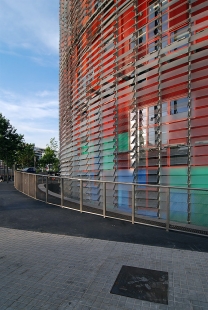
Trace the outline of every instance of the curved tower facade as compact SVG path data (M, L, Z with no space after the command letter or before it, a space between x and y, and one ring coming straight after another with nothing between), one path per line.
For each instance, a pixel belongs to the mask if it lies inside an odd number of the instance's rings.
M208 1L199 0L60 0L60 146L61 172L62 176L99 180L143 183L162 185L208 188L208 33ZM205 225L208 221L207 202L204 198L204 206L198 194L188 192L173 193L170 194L171 204L171 218L176 221L189 222L199 225ZM163 217L163 196L158 188L136 192L136 213L142 216ZM128 186L107 184L107 204L109 208L122 210L131 212L131 194ZM86 182L84 186L84 200L98 207L102 204L103 194L100 184ZM68 186L71 197L77 197L79 189L75 182L70 182Z

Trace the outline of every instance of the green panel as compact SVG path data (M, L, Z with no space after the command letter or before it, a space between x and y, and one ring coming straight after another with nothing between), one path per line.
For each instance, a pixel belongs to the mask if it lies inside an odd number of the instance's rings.
M115 149L115 142L114 142L112 137L108 137L110 138L105 138L102 140L102 144L101 147L102 151L107 151L108 149L108 153L110 150L111 152L110 156L109 153L104 156L103 155L103 160L102 169L105 170L112 170L114 166L114 157L113 153Z
M113 163L114 159L114 156L104 156L103 159L103 164L106 163Z
M114 145L116 144L113 142L104 142L101 146L101 150L114 149L115 149Z
M208 188L208 167L206 166L202 166L204 167L191 167L191 187L204 188Z
M202 191L192 190L191 193L191 224L208 227L208 191ZM191 167L191 187L194 188L208 188L208 168L207 166L203 166L201 167Z
M103 170L113 170L114 163L103 163Z
M88 146L84 145L86 146L81 146L81 153L82 155L87 154L88 154Z
M108 156L113 155L114 151L114 149L108 149L106 150L102 150L101 154L100 152L101 156Z
M119 134L118 135L118 151L120 152L124 152L129 150L129 137L128 132L123 133Z
M101 145L103 143L107 143L114 142L114 136L109 136L111 137L103 138L101 141Z
M192 166L191 169L191 175L208 175L208 166L204 166L196 167Z
M187 172L188 174L188 169L186 168L170 168L169 173L170 173L170 177L169 182L170 180L170 186L182 186L187 187L187 183L188 177Z
M208 215L203 213L192 213L191 216L191 224L199 226L208 227Z
M170 219L177 222L186 223L187 221L187 198L188 200L187 192L186 190L174 189L170 189ZM188 172L187 168L181 167L183 168L170 168L169 173L169 178L170 186L176 186L187 187L187 178L188 180L187 172Z

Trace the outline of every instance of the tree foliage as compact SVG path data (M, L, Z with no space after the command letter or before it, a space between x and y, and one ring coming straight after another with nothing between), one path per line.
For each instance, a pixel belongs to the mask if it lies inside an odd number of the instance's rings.
M58 150L57 152L58 147L58 143L55 140L55 138L51 138L53 139L50 139L50 143L46 148L43 157L40 159L39 164L44 168L46 168L47 165L49 168L49 172L50 170L54 171L58 171L59 161L58 157L57 156Z
M4 116L0 113L0 159L4 161L6 163L7 167L12 165L16 162L17 158L18 151L20 150L23 143L23 135L19 135L16 131L16 130Z
M51 137L49 145L46 146L49 147L53 150L53 151L58 152L58 143L55 139L55 138L56 137L52 138Z
M34 144L22 143L21 147L20 148L17 153L17 158L16 162L18 167L21 168L34 166L34 160L35 156L34 149Z

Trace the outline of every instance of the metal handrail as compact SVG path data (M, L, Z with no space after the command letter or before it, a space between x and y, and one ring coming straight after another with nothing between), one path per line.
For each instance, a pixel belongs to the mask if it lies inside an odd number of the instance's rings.
M103 180L87 179L77 178L73 178L65 176L53 176L49 175L35 174L38 176L42 176L50 178L68 179L71 180L87 182L105 183L114 184L130 185L139 186L146 186L155 188L156 187L161 188L165 188L187 190L208 191L208 188L201 188L183 187L178 186L162 185L142 183L123 182L113 181ZM23 173L28 173L26 172L25 172L17 171Z
M162 188L166 189L165 194L166 192L166 207L163 209L166 213L166 218L162 222L166 231L169 231L170 225L176 225L171 222L170 224L170 199L171 189L175 189L184 190L188 192L193 191L203 191L208 192L208 189L199 188L195 188L175 186L160 185L146 184L127 182L122 182L103 180L88 179L67 177L68 176L56 176L39 174L35 174L35 182L37 185L37 177L45 177L45 199L46 203L50 203L48 200L49 195L48 183L48 179L58 179L60 184L61 193L60 194L60 206L64 208L64 179L69 180L76 181L80 183L79 190L79 209L80 213L89 211L83 210L84 196L83 190L84 188L84 182L90 182L103 184L102 187L103 191L102 198L103 196L102 205L102 215L104 218L110 216L106 214L106 203L107 205L106 193L107 191L106 184L123 185L131 186L131 208L132 210L130 215L132 224L136 223L135 222L136 200L136 194L137 188L134 187L141 187L137 190L141 190L143 186L145 191L149 188ZM22 174L22 175L26 174L30 175L30 173L18 171L17 172ZM181 225L190 225L190 222L187 217L187 222ZM205 227L197 229L201 231L204 229L207 233L208 231ZM29 194L29 188L30 184L28 175L28 196ZM27 194L25 191L25 186L23 186L23 192ZM37 194L35 189L35 199L37 199ZM159 215L156 221L161 220ZM16 186L16 175L15 177L15 188ZM92 214L100 214L95 212ZM158 210L161 209L159 205ZM112 217L116 218L113 214ZM146 219L151 221L151 219ZM154 225L158 226L156 223Z

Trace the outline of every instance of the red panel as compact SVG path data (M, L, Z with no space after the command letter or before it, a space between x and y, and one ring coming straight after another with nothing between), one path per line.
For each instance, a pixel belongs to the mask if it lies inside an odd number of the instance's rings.
M178 27L179 25L179 24L187 22L188 18L188 5L187 0L181 0L170 6L169 17L170 20L169 25L170 28L174 27Z
M139 20L138 24L138 28L140 28L144 26L147 22L147 1L142 1L138 0L138 14L139 12L138 20Z

